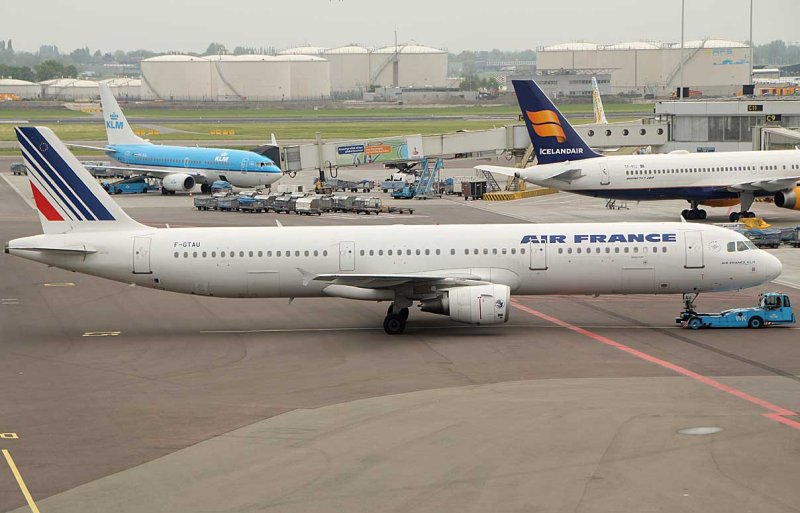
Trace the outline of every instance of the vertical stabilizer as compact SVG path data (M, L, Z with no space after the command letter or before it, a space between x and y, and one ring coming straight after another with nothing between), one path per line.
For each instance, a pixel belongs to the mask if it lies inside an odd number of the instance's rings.
M35 202L45 234L56 234L77 231L103 231L146 228L126 214L49 128L43 127L16 127L16 133L23 156L29 169L28 177Z
M579 135L536 83L531 80L514 80L512 81L527 129L536 152L537 159L540 164L546 164L600 157L600 155L593 151Z
M135 135L107 84L101 83L99 86L103 116L107 134L108 144L113 145L140 144L149 144L149 142Z
M605 114L596 78L592 76L592 93L594 113L595 123L598 124L608 124Z

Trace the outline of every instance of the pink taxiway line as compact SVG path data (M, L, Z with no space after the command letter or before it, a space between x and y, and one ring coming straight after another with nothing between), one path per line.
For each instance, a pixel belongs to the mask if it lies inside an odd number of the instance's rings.
M792 428L800 430L800 422L787 417L798 416L798 413L774 404L733 387L724 384L712 378L697 373L678 365L643 352L583 328L574 325L521 304L516 301L512 301L512 305L517 309L616 349L622 351L642 360L655 364L731 395L744 400L768 410L763 416L769 419L783 424Z

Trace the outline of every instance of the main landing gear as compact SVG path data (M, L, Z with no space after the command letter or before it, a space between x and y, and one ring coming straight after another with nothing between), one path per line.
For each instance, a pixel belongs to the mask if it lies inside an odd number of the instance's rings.
M392 335L402 334L404 331L406 326L406 322L409 316L409 309L406 307L402 307L393 302L387 310L387 314L384 320L383 326L386 333Z
M755 213L749 211L749 209L752 205L754 201L754 194L751 192L745 192L740 194L741 210L740 212L732 212L729 216L730 222L738 222L742 218L755 218Z
M702 220L706 219L707 215L707 211L698 208L699 203L696 201L690 201L691 209L689 210L686 209L682 211L681 215L684 219L689 220Z

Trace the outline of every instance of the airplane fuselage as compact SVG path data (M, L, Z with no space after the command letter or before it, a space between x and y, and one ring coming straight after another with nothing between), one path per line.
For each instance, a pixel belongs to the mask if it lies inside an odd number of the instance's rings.
M769 185L767 181L800 176L800 151L788 151L636 155L601 157L536 166L520 171L520 175L527 181L543 186L589 196L623 200L655 200L678 199L697 201L739 198L740 191L750 189L746 184L740 189L737 185L760 181L763 185L751 188L754 196L769 196L780 190L790 188L783 184ZM549 175L561 170L567 172L550 179L538 179L537 175Z
M11 241L9 252L39 262L112 280L182 293L224 297L294 297L335 295L325 291L331 283L314 281L304 283L304 274L368 274L403 273L470 274L488 282L507 285L513 294L658 294L734 290L753 286L775 277L781 264L768 253L754 248L742 235L718 227L676 223L623 223L611 226L603 224L550 224L403 226L207 228L158 229L41 235ZM14 248L54 246L53 240L65 247L87 248L88 254L31 251ZM425 290L413 290L408 296L425 298Z
M132 166L152 168L175 173L195 173L205 177L205 183L211 183L216 180L225 180L238 187L254 187L270 185L282 177L282 172L271 159L250 151L200 147L189 147L143 144L108 145L107 154L119 162Z

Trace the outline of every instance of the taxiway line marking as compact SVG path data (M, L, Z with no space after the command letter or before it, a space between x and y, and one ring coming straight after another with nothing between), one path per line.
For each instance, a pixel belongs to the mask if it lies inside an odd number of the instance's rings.
M16 480L18 485L30 508L33 513L40 513L38 508L33 499L17 467L8 450L3 449L2 452Z
M765 417L793 428L800 430L800 422L786 417L798 416L798 413L779 406L735 388L724 384L712 378L705 376L673 363L640 351L616 341L583 328L571 324L513 301L512 305L517 309L567 329L648 362L655 364L736 397L766 409L770 412L761 414Z
M773 280L772 283L800 290L800 284L795 283L784 280Z
M268 333L291 333L314 332L359 331L383 331L382 327L337 327L335 328L283 328L236 330L200 330L199 333L204 334L245 334ZM495 325L474 326L460 325L416 326L408 325L406 330L433 329L493 329L530 328L534 326L528 324L505 324L501 326ZM588 325L583 328L602 329L623 329L627 330L636 329L645 330L654 329L685 329L678 326L671 325L665 326L637 326L615 325ZM538 329L558 329L560 326L535 326ZM800 330L800 328L788 328L782 327L783 330Z
M5 181L32 209L36 210L35 206L30 198L26 197L10 180L6 175L0 175Z

